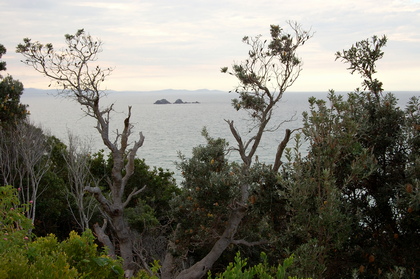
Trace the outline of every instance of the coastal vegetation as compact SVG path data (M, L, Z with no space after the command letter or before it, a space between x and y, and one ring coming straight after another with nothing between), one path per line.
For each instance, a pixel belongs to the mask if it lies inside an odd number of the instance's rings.
M397 105L397 95L384 92L383 83L376 78L377 63L383 56L388 38L375 36L355 43L351 48L335 53L336 59L345 63L352 74L361 75L361 87L342 96L331 90L326 99L310 98L301 123L293 130L286 130L273 148L274 164L259 161L256 155L263 135L280 132L281 123L273 123L272 114L281 107L280 100L301 74L303 63L297 52L314 34L289 21L288 30L277 25L270 26L270 38L245 36L242 42L249 47L248 58L220 70L238 81L232 105L234 110L247 112L249 133L244 134L234 121L227 119L226 123L235 140L233 145L203 129L204 144L193 147L191 158L180 153L178 165L184 179L177 185L172 173L161 168L151 168L136 154L147 141L147 130L133 138L130 106L120 129L111 132L113 105L103 107L101 101L104 95L100 85L112 73L112 68L102 68L96 63L103 43L80 29L73 35L65 35L65 48L60 49L26 38L16 49L24 58L23 62L48 78L58 89L58 94L79 103L86 115L94 118L105 149L92 152L80 138L71 134L67 145L30 123L26 105L19 103L24 86L10 76L0 77L0 278L339 278L415 278L419 277L420 246L420 99L414 95L403 109ZM237 152L241 160L235 163L227 159L230 152ZM0 59L6 50L0 44ZM303 141L309 149L302 152ZM5 62L0 62L1 71L5 69Z

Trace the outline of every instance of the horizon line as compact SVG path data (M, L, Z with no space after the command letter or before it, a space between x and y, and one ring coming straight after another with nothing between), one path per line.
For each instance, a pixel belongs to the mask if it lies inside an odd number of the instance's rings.
M100 91L107 92L116 92L139 93L147 93L167 91L167 92L172 91L184 91L191 92L206 91L210 91L208 92L214 91L222 93L236 93L232 90L208 89L204 88L196 89L178 89L168 88L166 89L144 90L121 90L105 89ZM307 90L291 90L283 92L304 93L328 93L332 90L338 93L346 93L355 92L357 89L351 90L337 90L329 89L324 91L318 90L313 91ZM26 90L53 91L59 91L62 89L56 89L50 88L46 89L31 87L27 87L29 88L24 88L24 92ZM420 90L384 90L383 93L388 93L397 92L401 93L408 92L420 92Z

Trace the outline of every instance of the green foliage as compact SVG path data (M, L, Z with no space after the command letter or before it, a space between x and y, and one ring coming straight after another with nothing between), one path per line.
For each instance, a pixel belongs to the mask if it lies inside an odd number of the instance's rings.
M270 30L271 38L270 42L262 39L261 35L252 38L247 36L243 37L243 42L250 47L249 53L249 58L243 62L232 66L232 70L230 73L227 67L222 67L221 72L230 74L238 78L239 84L235 90L239 97L232 100L233 107L237 110L241 109L246 110L253 119L263 122L270 118L273 105L281 98L285 90L293 84L301 71L302 61L297 55L297 49L313 36L310 32L301 30L300 26L295 23L289 22L290 27L295 32L289 33L278 25L271 25Z
M419 228L418 209L419 201L417 195L419 172L414 171L418 161L417 149L412 149L413 141L419 134L411 128L419 121L397 107L395 97L389 93L378 100L370 99L368 93L361 92L349 93L346 101L332 92L328 97L329 105L323 100L310 99L311 111L304 115L304 127L303 132L310 144L309 154L305 158L296 160L285 166L283 178L287 186L286 194L290 209L293 213L290 224L292 247L296 244L297 267L297 273L318 277L351 276L347 273L353 268L362 267L363 273L373 274L393 266L402 266L402 261L409 268L414 268L414 262L420 260L412 253L420 248L409 244L418 233L415 228ZM409 106L412 112L417 113L413 106Z
M71 230L76 229L72 221L73 220L66 196L66 188L68 187L67 164L63 158L63 154L67 148L62 142L53 136L48 136L39 128L35 127L25 121L10 129L2 129L0 132L0 141L2 152L0 161L3 165L0 171L0 178L9 184L13 184L16 189L20 189L19 194L21 201L29 201L33 199L31 184L32 181L27 176L28 171L40 172L44 172L42 178L40 178L38 192L36 202L36 214L33 231L37 236L46 236L53 233L61 240L65 239L69 234ZM42 158L35 164L31 166L24 164L25 160L24 154L42 146L46 147L42 153ZM28 135L36 135L37 141L35 145L30 139ZM43 166L47 167L42 170Z
M94 242L95 238L90 230L86 230L81 236L74 232L71 232L69 237L67 240L60 243L61 248L67 256L67 260L71 267L75 267L82 276L82 278L120 278L123 274L121 263L108 257L104 252L98 254L98 247Z
M174 198L172 202L174 216L181 226L180 232L177 236L176 242L185 247L191 245L195 247L212 244L214 241L214 235L223 231L224 223L227 219L228 210L228 206L238 190L237 184L240 175L240 171L237 166L228 164L227 159L225 158L227 143L224 139L219 138L215 139L210 137L204 128L202 135L207 139L207 145L201 145L194 148L192 158L187 159L181 155L182 160L178 165L185 179L182 184L182 191L180 195Z
M358 43L349 50L337 54L337 58L341 58L350 64L350 70L359 72L364 79L364 86L368 91L356 91L348 94L346 99L331 91L327 100L309 99L310 111L304 114L304 126L302 132L309 144L308 155L303 158L298 155L293 156L290 150L287 157L290 161L284 165L281 181L286 188L283 194L288 202L288 209L291 214L286 236L284 240L290 252L296 255L297 260L292 272L318 278L346 278L353 276L360 278L372 278L376 276L393 276L402 270L411 270L403 276L414 276L419 272L416 263L420 260L419 256L420 247L414 239L419 237L418 230L420 226L418 211L420 202L418 198L419 178L418 164L419 160L418 144L419 134L419 103L416 97L411 99L405 111L397 106L397 99L393 94L382 94L382 84L372 77L376 73L375 62L383 56L382 48L386 42L386 38L379 39L374 37L372 43L366 40ZM354 275L351 270L357 270Z
M144 224L149 224L149 227L158 223L165 224L168 220L170 208L169 201L181 191L177 186L172 172L159 168L150 168L146 163L144 159L135 159L135 170L127 185L127 193L130 193L135 187L139 188L146 185L146 188L138 198L133 199L129 206L135 212L144 214L144 216L140 218L147 222L139 224L133 228L140 232L144 229Z
M154 227L158 225L159 223L158 219L156 218L156 214L154 210L142 199L137 199L135 207L128 207L125 211L125 215L131 228L139 232L143 232L145 229Z
M357 43L348 50L336 53L336 58L348 63L352 74L356 72L363 78L363 89L341 96L331 90L326 100L309 98L309 111L304 113L301 134L296 134L296 146L286 150L286 159L280 172L262 163L251 164L254 153L272 115L272 109L285 91L299 75L302 63L296 52L312 35L292 24L295 35L290 35L277 25L271 25L271 42L263 41L261 36L244 38L243 42L250 47L248 60L232 66L231 72L224 66L221 71L235 76L239 81L233 105L236 110L245 109L256 122L260 132L245 142L232 123L228 121L244 164L232 163L227 160L228 144L224 139L210 137L207 131L202 130L207 144L195 147L191 159L180 155L181 161L178 165L184 177L182 188L177 188L171 173L160 168L150 169L144 160L134 159L134 172L125 189L125 198L136 188L147 187L138 198L133 198L125 209L124 217L133 230L152 239L156 234L167 239L169 231L175 231L170 248L174 256L193 261L205 255L224 231L232 210L242 207L246 211L231 240L232 244L223 255L219 262L235 261L214 278L286 278L295 275L318 278L414 278L419 275L420 247L418 242L420 222L420 99L413 96L405 109L398 108L396 95L383 93L383 84L374 77L377 61L382 58L387 39L375 37ZM67 147L54 137L44 137L52 151L48 169L41 181L35 225L24 215L30 207L19 203L17 190L10 186L0 187L0 278L122 278L121 261L110 258L96 246L92 232L88 230L81 235L71 231L72 225L64 196L68 182L67 167L62 155ZM12 123L27 116L26 106L18 103L24 88L21 83L8 76L0 82L0 123ZM17 49L33 60L25 63L34 66L48 56L52 64L65 62L51 44L43 45L26 39ZM101 151L90 156L90 172L98 179L104 195L108 198L113 160ZM65 36L69 52L74 52L82 46L91 44L93 56L100 51L101 43L95 41L81 29L76 34ZM134 278L158 278L159 264L156 259L149 270L140 270ZM91 69L97 86L111 70ZM309 144L307 156L299 153L302 138ZM81 65L73 62L87 53L68 61L68 69L72 71ZM155 256L152 251L145 251L146 262ZM241 191L249 193L244 200L240 200ZM44 236L34 240L31 231ZM0 58L7 50L0 44ZM248 258L241 259L239 252L234 256L237 249ZM220 265L215 264L212 271L220 271ZM5 62L0 61L0 70L5 70ZM292 253L281 265L276 264ZM70 75L67 83L76 77Z
M81 235L71 231L69 238L60 243L54 235L50 235L46 237L41 237L31 242L31 236L27 233L32 227L31 220L25 217L24 213L27 207L19 203L16 190L9 186L0 187L1 236L0 241L0 278L119 278L123 278L123 271L120 262L110 258L103 252L98 252L98 247L94 242L95 238L90 230L86 231Z
M96 246L93 242L94 237L90 231L86 231L81 237L73 232L67 240L60 243L54 235L38 238L34 241L21 246L14 243L7 253L0 253L1 262L0 268L3 272L5 277L0 278L31 278L123 278L123 271L120 262L110 258L103 253L99 253Z
M69 184L67 173L67 165L63 157L63 153L67 151L67 146L57 138L53 136L47 136L46 139L47 144L50 148L51 152L49 159L49 169L42 178L40 187L41 187L42 194L37 198L37 211L34 230L33 232L38 236L46 236L53 233L59 240L63 240L68 237L69 233L77 228L73 222L73 218L69 209L69 205L66 199L66 189Z
M29 205L20 204L17 192L18 191L11 186L0 186L0 251L8 251L12 244L16 243L22 246L31 236L29 233L33 226L31 220L25 217L25 213L28 209Z
M216 275L215 279L222 279L245 278L276 279L297 279L297 277L286 277L286 272L289 267L293 264L294 259L293 255L285 259L282 265L280 263L276 266L269 266L268 259L265 253L261 253L260 257L262 262L257 265L251 267L247 267L248 264L247 259L242 259L239 252L235 256L234 262L229 264L224 272L220 274ZM213 278L210 271L208 274L208 279Z
M36 203L40 188L40 181L42 177L48 169L49 154L49 150L45 142L45 136L40 129L32 125L26 121L21 121L14 126L0 130L0 144L2 149L0 162L1 166L0 176L4 184L8 184L20 189L19 193L19 197L22 203L31 203L32 205L26 213L27 217L35 220Z
M11 125L15 125L17 121L27 118L26 117L29 113L26 109L28 106L20 103L20 98L23 92L23 84L19 81L14 79L8 75L4 79L0 79L0 126Z
M4 61L0 61L0 71L2 71L6 70L6 62ZM1 43L0 46L0 57L1 59L2 55L6 53L6 49ZM1 74L0 76L0 80L2 78Z
M286 189L285 193L289 211L292 212L288 230L290 239L289 247L296 247L293 251L297 257L296 273L318 278L324 276L330 262L337 258L337 253L346 247L352 230L353 214L348 213L348 207L344 200L354 198L354 194L350 187L353 183L357 184L376 169L375 161L370 152L357 142L357 134L359 130L359 122L353 118L353 113L347 110L355 105L347 102L341 97L332 92L328 96L329 102L328 106L326 101L310 98L310 112L304 114L304 123L303 134L308 141L310 147L308 155L304 158L298 157L284 166L282 179ZM334 264L330 267L334 270Z
M153 264L151 264L150 268L150 272L143 270L138 271L137 274L131 279L159 279L158 272L161 267L158 260L154 260ZM151 272L152 274L149 273Z
M363 84L364 90L368 89L376 95L383 91L382 86L382 82L380 82L376 79L373 79L373 76L376 72L376 62L383 57L384 51L383 53L382 48L386 45L387 41L386 35L380 38L377 36L373 36L371 40L368 39L358 42L354 45L348 50L344 50L336 53L336 60L340 59L346 63L350 63L349 69L352 75L356 70L364 79Z
M23 92L23 85L20 81L12 79L12 76L7 75L4 79L0 73L0 126L10 125L14 125L17 121L25 118L29 113L26 109L27 105L20 104L20 97ZM6 48L0 43L0 59L6 52ZM0 61L0 71L6 70L6 61Z
M170 208L169 203L173 196L180 192L173 177L173 173L161 168L155 168L151 169L146 163L144 159L135 158L134 163L134 172L127 184L126 189L127 196L135 188L147 187L138 198L133 198L125 210L125 216L131 228L142 233L145 229L153 227L159 224L165 224L168 220ZM108 182L111 176L112 165L112 161L109 155L107 156L102 150L92 155L90 163L90 170L93 176L100 181L101 188L105 189L109 188Z
M176 254L189 250L189 256L197 259L203 256L212 246L225 229L233 207L237 204L241 189L241 185L246 182L249 186L249 198L246 202L247 212L236 232L235 238L244 240L244 247L240 246L241 251L249 255L256 255L253 259L257 258L261 250L267 248L260 245L276 242L277 238L277 231L284 229L285 215L283 198L276 193L282 187L278 183L277 176L270 167L263 164L255 164L245 172L239 163L229 163L226 157L228 144L224 139L210 137L208 133L204 128L203 135L208 143L195 147L191 158L187 159L181 155L182 160L178 165L184 177L181 194L172 201L173 213L178 226L177 232L173 240L176 245ZM234 258L233 244L224 254L221 260L227 261ZM219 270L219 265L214 269Z

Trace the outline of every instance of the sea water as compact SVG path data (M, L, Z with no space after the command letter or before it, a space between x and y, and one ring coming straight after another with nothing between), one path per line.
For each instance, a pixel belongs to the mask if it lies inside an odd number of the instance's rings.
M147 165L154 167L160 167L175 173L177 180L181 179L180 173L175 164L180 161L179 154L190 157L194 147L205 144L205 140L200 133L205 126L212 138L225 138L233 148L237 144L231 133L226 120L233 120L244 142L253 135L253 124L245 112L235 110L231 104L231 100L237 96L229 92L202 90L193 91L175 90L164 90L150 92L110 92L101 101L103 107L113 104L114 111L110 115L110 140L114 141L118 132L123 130L123 121L127 117L128 107L131 106L131 122L133 126L132 133L130 137L131 142L138 140L141 131L145 138L143 146L139 149L137 156L144 159ZM87 142L93 152L103 149L107 151L96 128L96 123L95 119L86 115L78 103L69 99L56 96L57 91L26 89L21 98L21 102L29 105L30 117L31 121L67 144L69 133L74 135ZM302 126L302 112L309 110L308 97L326 98L328 92L286 92L275 111L269 128L275 128L281 124L279 128L264 134L260 147L257 153L259 161L272 164L275 156L278 144L282 141L285 129L296 129ZM415 92L405 92L397 95L402 105L406 104L410 96L416 95ZM153 102L164 98L173 104L178 98L189 104L175 104L157 105ZM231 160L238 161L239 157L236 151L231 151L227 157ZM289 147L293 144L291 140Z

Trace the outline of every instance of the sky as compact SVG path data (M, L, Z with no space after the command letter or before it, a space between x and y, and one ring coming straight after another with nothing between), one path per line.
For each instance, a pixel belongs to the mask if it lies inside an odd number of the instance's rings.
M196 90L203 89L229 91L237 85L237 80L232 76L220 73L220 68L247 59L248 47L242 43L242 37L261 35L269 40L269 26L275 24L287 28L287 21L296 21L304 29L313 31L313 36L298 52L304 64L299 78L289 90L294 91L350 91L362 85L360 77L349 73L345 64L335 60L335 52L350 48L354 43L376 35L389 37L383 59L377 63L377 78L383 82L385 91L420 91L420 0L355 0L351 1L329 0L222 0L150 0L140 1L114 0L90 1L74 0L70 1L54 0L0 0L0 42L9 50L1 59L7 62L7 73L20 80L26 88L46 89L50 83L48 79L22 63L22 55L14 52L16 47L25 37L43 43L52 43L57 48L64 47L64 34L74 34L78 29L82 29L103 42L103 50L98 61L100 65L114 68L112 75L108 77L103 89L123 91L146 91L168 89Z

